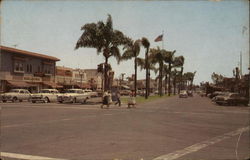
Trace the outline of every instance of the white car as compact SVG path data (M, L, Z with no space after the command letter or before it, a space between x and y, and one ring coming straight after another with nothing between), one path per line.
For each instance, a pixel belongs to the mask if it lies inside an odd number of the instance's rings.
M56 89L43 89L38 93L32 94L31 97L31 101L32 103L36 103L37 101L46 103L53 102L57 102L57 98L60 94L58 90Z
M18 102L16 101L23 102L21 101L25 100L29 101L31 96L31 94L28 90L24 89L11 89L10 91L1 95L2 96L1 100L2 98L2 102L12 101L13 102Z
M188 96L188 94L186 90L181 90L179 96L179 98L187 98Z
M58 95L57 101L60 103L66 102L75 103L86 103L87 100L91 98L90 94L84 92L84 90L80 89L67 89L65 93L59 96Z
M89 89L85 89L84 92L90 95L90 97L98 97L98 93Z

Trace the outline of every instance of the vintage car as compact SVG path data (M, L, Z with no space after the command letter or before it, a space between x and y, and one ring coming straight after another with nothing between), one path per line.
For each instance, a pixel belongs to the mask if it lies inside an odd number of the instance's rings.
M73 103L86 103L87 100L91 98L90 94L89 94L85 92L83 91L85 90L79 89L69 89L65 91L65 93L57 97L57 101L60 103L68 102Z
M2 102L12 101L13 102L18 102L16 101L23 102L21 101L25 100L29 101L31 96L31 94L28 90L24 89L11 89L9 92L5 93L4 92L1 96Z
M215 102L216 103L220 105L237 105L241 104L246 105L248 104L248 99L239 95L238 93L234 93L228 92L229 93L219 96L217 96Z
M121 97L122 96L126 96L130 95L131 91L126 89L124 89L120 90Z
M60 94L58 90L56 89L43 89L39 91L39 93L32 94L31 97L31 101L32 103L41 102L47 103L52 102L57 102L57 96L61 95Z
M216 93L212 93L216 95L212 98L212 102L214 102L218 99L216 98L219 97L229 94L229 92L227 92L216 91Z
M188 94L186 90L181 90L179 96L179 98L187 98L188 96Z
M89 89L85 89L84 92L90 95L90 97L98 97L98 93Z

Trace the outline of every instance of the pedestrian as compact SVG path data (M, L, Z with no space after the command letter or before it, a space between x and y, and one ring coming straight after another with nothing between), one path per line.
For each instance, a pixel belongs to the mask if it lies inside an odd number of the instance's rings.
M121 96L119 91L117 91L115 95L116 97L117 103L116 101L115 105L119 104L119 106L121 106L121 102L120 97Z
M128 101L128 107L126 108L132 108L130 106L132 105L134 108L136 104L135 95L134 91L132 90L130 94L130 97Z
M103 94L102 99L102 103L101 107L102 109L104 105L107 105L107 108L109 108L109 93L105 91Z

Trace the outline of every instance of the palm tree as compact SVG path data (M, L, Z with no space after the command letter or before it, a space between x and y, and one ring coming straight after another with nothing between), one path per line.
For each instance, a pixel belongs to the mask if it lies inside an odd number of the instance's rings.
M96 23L88 23L82 26L81 29L83 32L76 44L75 49L77 49L81 47L86 47L93 48L97 49L97 53L98 55L102 52L105 59L104 72L104 88L105 92L107 90L109 85L108 82L108 59L113 56L114 57L118 60L120 59L121 55L118 47L121 45L125 45L129 42L129 38L124 35L121 31L113 29L113 24L111 15L108 14L108 17L105 24L102 20Z
M173 52L167 51L168 53L167 61L168 65L169 72L168 81L168 96L170 96L171 90L171 84L170 86L171 80L170 82L171 78L171 75L172 65L174 62L174 53L177 51L174 50Z
M158 91L160 96L164 95L163 94L162 91L162 87L163 71L164 63L167 62L168 62L169 58L172 54L172 52L167 51L163 49L161 50L158 46L155 50L155 48L150 49L150 53L149 58L153 64L158 64L159 66L158 71L159 69L159 80Z
M142 44L146 50L145 53L145 61L146 77L146 91L145 98L147 99L149 95L150 81L149 65L148 55L150 44L150 43L147 38L143 37L141 41Z
M183 67L185 58L182 56L177 56L179 57L175 57L173 61L173 67L171 68L180 68L181 66L181 70L178 74L179 77L180 75L180 83L182 81ZM173 82L176 82L176 79L174 79L175 81ZM175 86L177 84L174 84L174 88ZM179 90L178 93L180 90L179 88ZM174 78L176 78L175 76ZM175 93L175 90L174 91Z
M134 87L135 97L137 94L137 66L138 56L140 52L140 45L141 41L139 40L134 41L130 39L130 42L128 43L127 44L124 48L125 50L120 60L123 61L121 60L126 60L134 58L134 66L135 72L134 83Z
M196 73L196 71L192 72L188 72L184 73L183 77L184 75L186 82L186 83L189 82L189 85L187 84L189 88L190 89L192 89L194 77Z

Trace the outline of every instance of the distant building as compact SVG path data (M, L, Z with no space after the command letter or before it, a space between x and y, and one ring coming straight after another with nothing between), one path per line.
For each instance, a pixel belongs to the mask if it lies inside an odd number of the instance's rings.
M26 88L32 91L37 91L43 88L56 88L61 86L56 85L55 80L55 70L56 62L60 60L58 58L46 55L18 49L8 47L4 46L0 46L0 89L1 92L5 92L12 88Z
M87 80L91 87L91 89L95 89L94 90L96 89L101 90L102 88L102 74L97 72L97 69L86 69L84 70L86 74Z

